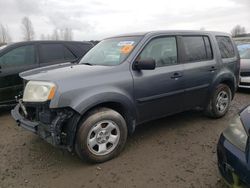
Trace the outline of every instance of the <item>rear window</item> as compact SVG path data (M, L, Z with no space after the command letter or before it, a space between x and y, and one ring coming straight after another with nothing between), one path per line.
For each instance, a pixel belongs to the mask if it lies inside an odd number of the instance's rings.
M193 62L200 61L209 60L213 58L211 46L209 39L207 36L182 36L182 40L184 49L183 48L184 52L183 56L184 62Z
M88 44L76 43L69 43L65 45L70 48L74 53L76 55L79 57L81 57L87 53L93 46L92 44Z
M235 56L235 53L234 48L232 42L230 38L226 36L216 36L216 38L219 48L221 55L221 56L223 59L226 58L231 58Z
M61 61L74 60L76 58L69 49L67 49L64 45L60 44L41 44L40 47L40 59L41 63L48 63L57 61Z

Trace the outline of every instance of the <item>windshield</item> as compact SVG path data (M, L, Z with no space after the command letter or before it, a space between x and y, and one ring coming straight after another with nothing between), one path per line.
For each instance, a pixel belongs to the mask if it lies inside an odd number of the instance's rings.
M245 50L241 55L240 55L242 59L250 59L250 49Z
M117 65L122 63L128 56L130 54L141 38L140 36L135 36L137 37L124 37L112 38L104 40L99 43L93 48L81 59L80 64L100 65L111 66Z

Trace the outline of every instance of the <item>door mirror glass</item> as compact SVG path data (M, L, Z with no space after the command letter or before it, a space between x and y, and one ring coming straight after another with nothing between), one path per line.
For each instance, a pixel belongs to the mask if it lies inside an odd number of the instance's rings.
M155 69L156 65L155 60L151 58L147 58L149 59L143 59L135 62L134 67L134 69L141 70L151 70Z

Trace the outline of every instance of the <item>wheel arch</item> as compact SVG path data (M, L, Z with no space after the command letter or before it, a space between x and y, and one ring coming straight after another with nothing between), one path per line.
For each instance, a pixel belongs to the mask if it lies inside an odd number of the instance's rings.
M117 101L113 101L109 100L111 101L106 101L100 102L96 104L94 104L87 108L82 114L82 118L86 117L90 112L98 108L102 108L103 107L111 109L116 111L122 115L125 120L126 121L129 134L131 134L134 132L136 119L136 113L135 109L131 109L133 108L127 106L127 105Z
M224 81L223 79L220 83L220 84L224 84L228 86L230 88L232 95L232 100L234 98L235 92L236 90L235 85L233 81L234 80L226 79Z
M219 75L214 79L210 92L212 93L216 87L220 84L224 84L228 86L230 88L232 95L232 100L234 97L235 93L237 89L236 79L234 75L233 74L228 72L229 73L224 73Z
M116 111L122 115L126 122L127 126L128 132L130 135L134 132L135 128L137 115L135 107L132 102L132 101L127 98L127 97L119 95L113 95L109 94L111 95L104 95L106 96L101 95L92 97L87 100L85 98L84 102L84 106L82 103L80 108L79 106L76 111L77 117L78 117L73 124L69 125L70 126L74 125L74 127L69 128L72 130L70 134L70 148L74 147L77 131L79 128L80 124L89 113L98 108L106 107Z

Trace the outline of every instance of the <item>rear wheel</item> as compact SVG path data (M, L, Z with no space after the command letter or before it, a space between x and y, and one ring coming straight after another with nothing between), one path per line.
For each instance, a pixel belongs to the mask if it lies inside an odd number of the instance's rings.
M127 128L126 123L123 117L117 112L111 109L105 108L99 108L99 109L92 111L85 119L81 124L77 133L76 144L75 146L76 152L81 159L86 159L92 162L103 162L111 159L118 155L121 152L125 145L127 137Z
M230 89L227 85L223 84L219 84L214 91L212 95L208 105L205 111L205 114L210 117L215 118L219 118L225 115L229 109L232 97L232 93Z

